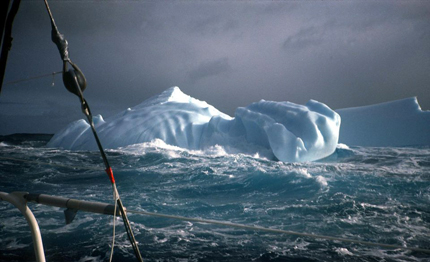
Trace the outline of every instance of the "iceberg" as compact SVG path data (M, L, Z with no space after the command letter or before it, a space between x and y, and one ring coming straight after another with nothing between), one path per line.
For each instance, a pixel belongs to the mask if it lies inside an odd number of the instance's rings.
M342 125L340 129L339 139L339 143L355 146L366 146L385 147L389 146L393 147L400 146L426 146L430 145L430 111L422 111L416 97L413 97L384 103L366 106L335 110L342 117Z
M227 153L241 153L259 156L281 161L290 162L314 161L328 156L334 152L338 143L339 129L341 120L338 114L323 103L311 100L305 105L299 105L289 102L260 101L253 103L246 107L240 107L236 109L234 117L230 117L205 102L191 97L185 94L177 87L172 87L132 108L128 109L105 121L100 115L94 117L94 121L100 140L105 148L114 149L140 143L149 142L159 139L170 145L193 150L202 150L221 145ZM85 120L79 120L70 124L52 137L47 146L75 150L98 150L89 125Z

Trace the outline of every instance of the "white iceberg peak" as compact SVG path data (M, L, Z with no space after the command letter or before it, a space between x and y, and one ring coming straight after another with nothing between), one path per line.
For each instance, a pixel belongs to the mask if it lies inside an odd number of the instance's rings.
M235 153L239 152L253 155L257 154L263 157L291 162L316 160L327 156L334 152L338 141L340 118L338 114L322 103L312 100L305 105L299 105L288 102L261 101L237 109L233 119L205 102L191 97L185 94L177 87L172 87L132 108L125 111L105 121L100 116L97 126L98 134L105 148L116 148L160 139L167 144L188 149L205 149L215 146L222 146L229 153ZM53 147L61 147L73 150L96 150L96 145L88 124L83 121L73 123L55 135L47 145Z

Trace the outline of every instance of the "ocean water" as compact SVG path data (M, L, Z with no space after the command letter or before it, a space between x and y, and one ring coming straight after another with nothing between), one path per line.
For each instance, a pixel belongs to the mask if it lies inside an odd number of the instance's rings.
M253 156L225 154L222 148L214 147L204 152L184 150L155 141L106 152L113 169L121 198L127 209L231 222L235 223L403 246L430 249L430 147L405 147L399 148L339 147L333 155L321 161L305 163L289 163L277 162ZM153 217L128 213L144 261L430 261L430 253L385 248L281 234L240 229L208 224ZM0 138L0 192L25 191L85 200L112 203L112 188L105 173L102 160L98 152L61 150L45 147L51 135L14 135ZM28 203L40 225L47 261L108 261L112 238L113 218L110 216L79 212L71 224L65 225L63 209ZM0 261L35 261L30 232L24 218L10 203L0 201ZM114 261L136 261L121 220L117 219Z

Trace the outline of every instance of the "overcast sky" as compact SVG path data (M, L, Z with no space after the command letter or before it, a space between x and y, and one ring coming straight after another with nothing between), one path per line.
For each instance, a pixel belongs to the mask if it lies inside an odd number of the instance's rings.
M418 97L422 109L430 110L430 1L52 1L50 5L59 30L68 39L70 59L84 71L88 84L84 94L94 114L101 114L106 118L135 105L172 86L179 86L183 92L211 104L223 112L233 116L236 108L261 100L287 101L302 104L313 98L335 109L367 105L414 96ZM60 75L3 86L0 98L0 134L23 133L54 133L73 120L85 118L81 112L78 98L64 88ZM58 50L50 38L51 29L50 22L43 0L23 1L15 20L13 30L14 41L9 56L4 83L60 71L62 64Z

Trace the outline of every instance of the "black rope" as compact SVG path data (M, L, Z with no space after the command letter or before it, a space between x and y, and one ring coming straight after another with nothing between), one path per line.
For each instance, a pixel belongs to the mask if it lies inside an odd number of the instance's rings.
M61 71L57 71L59 72L54 72L49 74L45 74L31 77L23 79L11 81L5 83L4 85L10 85L32 80L46 77L50 76L54 77L57 74L64 73Z
M127 234L134 251L136 257L139 261L143 261L132 230L123 205L118 193L112 170L95 128L90 108L86 100L84 99L83 92L86 86L86 80L84 75L77 65L70 60L68 52L68 42L59 31L56 25L51 11L48 4L47 0L44 1L51 20L52 31L51 36L52 41L56 44L63 62L63 81L66 88L71 92L78 96L80 100L83 113L84 113L88 120L106 169L105 170L109 177L117 197L116 202L120 211ZM73 69L67 70L67 66L69 63Z

